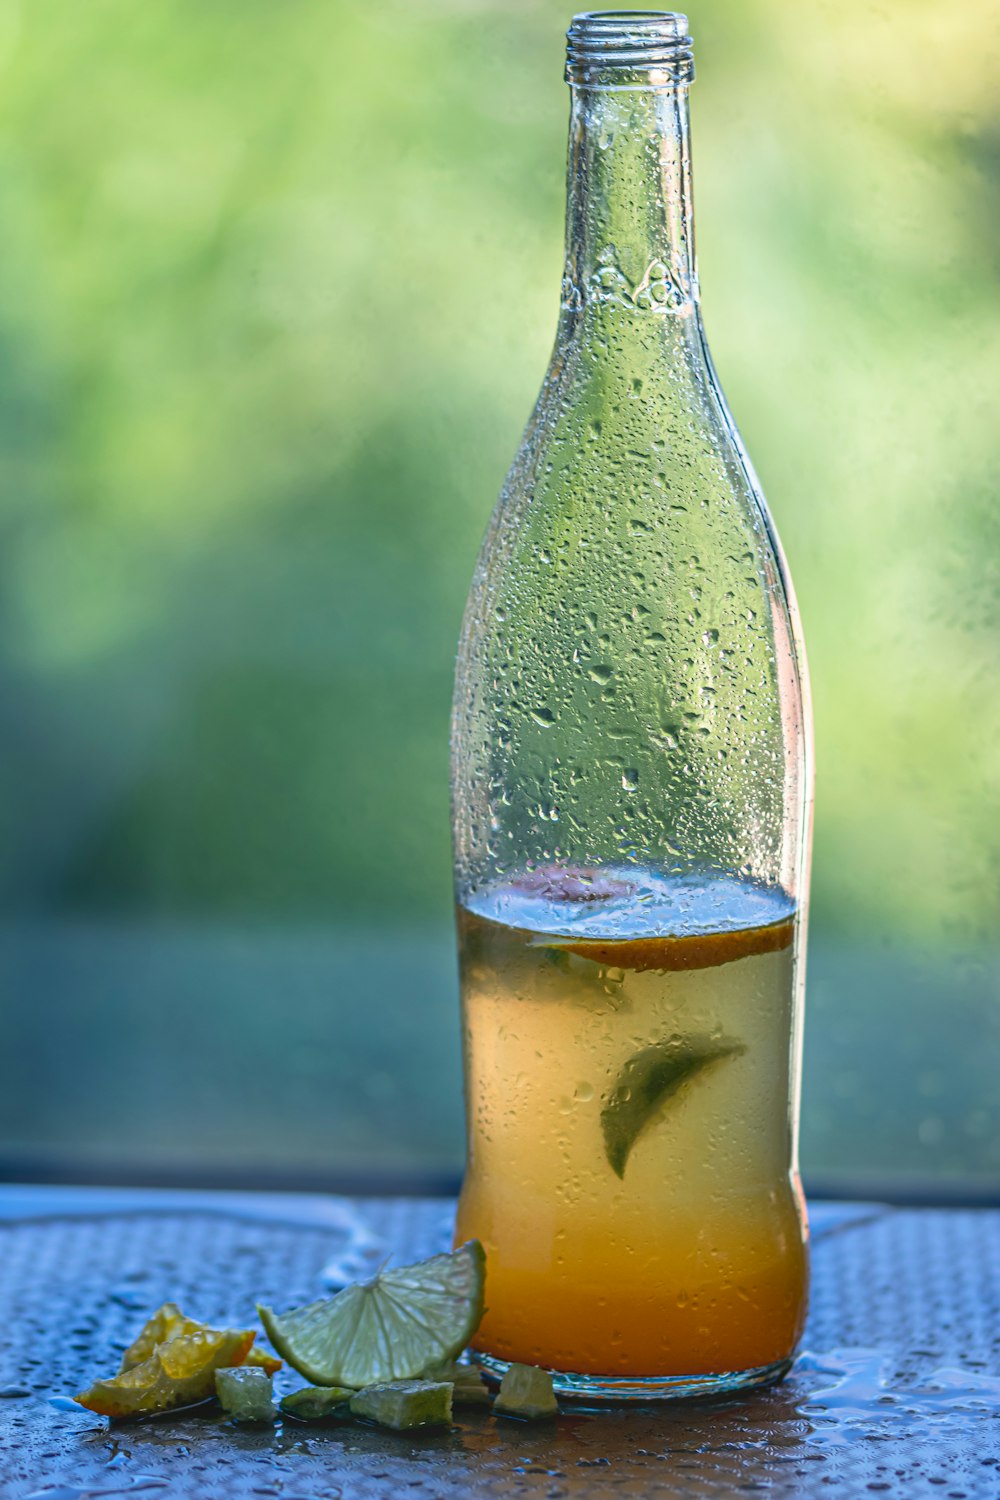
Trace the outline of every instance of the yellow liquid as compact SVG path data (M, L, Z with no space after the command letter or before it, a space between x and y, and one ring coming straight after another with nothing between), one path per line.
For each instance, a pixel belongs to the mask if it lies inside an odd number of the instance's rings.
M497 1357L585 1375L682 1376L751 1370L787 1359L799 1339L805 1315L808 1273L804 1211L794 1167L792 1104L794 911L789 900L734 881L683 887L647 876L645 904L636 905L634 880L610 878L583 892L575 875L557 872L548 885L537 874L459 910L468 1124L468 1165L459 1206L457 1240L478 1237L487 1249L487 1309L474 1346ZM685 1045L684 1038L719 1039L731 1050L700 1067L651 1113L632 1142L620 1177L610 1161L604 1118L629 1061L653 1046ZM745 916L777 918L740 926Z

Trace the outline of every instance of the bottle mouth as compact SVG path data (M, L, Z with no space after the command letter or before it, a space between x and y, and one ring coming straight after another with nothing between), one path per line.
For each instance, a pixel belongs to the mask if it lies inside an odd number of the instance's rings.
M567 33L566 79L571 83L617 86L690 83L694 76L692 40L688 32L688 19L683 13L629 10L584 12L574 16Z

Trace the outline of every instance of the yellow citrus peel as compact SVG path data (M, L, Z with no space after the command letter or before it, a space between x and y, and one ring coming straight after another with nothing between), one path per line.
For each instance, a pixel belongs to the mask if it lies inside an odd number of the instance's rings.
M175 1303L165 1303L151 1316L123 1356L119 1374L96 1382L74 1398L86 1409L115 1419L145 1415L204 1400L215 1394L215 1370L251 1362L272 1373L280 1363L264 1353L250 1359L255 1336L254 1330L216 1329L185 1316Z

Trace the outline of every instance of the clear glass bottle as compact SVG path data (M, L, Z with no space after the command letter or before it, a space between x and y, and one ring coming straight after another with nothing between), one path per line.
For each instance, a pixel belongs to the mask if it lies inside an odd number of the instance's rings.
M488 1252L487 1308L476 1348L497 1371L514 1359L554 1369L558 1390L614 1399L733 1389L774 1379L786 1370L804 1324L808 1274L805 1219L796 1160L802 982L811 810L810 711L794 598L772 521L714 373L702 326L693 238L688 110L693 55L685 16L647 11L577 15L569 30L570 121L566 266L556 344L537 404L492 518L469 595L459 653L453 720L453 804L469 1154L456 1233L481 1238Z

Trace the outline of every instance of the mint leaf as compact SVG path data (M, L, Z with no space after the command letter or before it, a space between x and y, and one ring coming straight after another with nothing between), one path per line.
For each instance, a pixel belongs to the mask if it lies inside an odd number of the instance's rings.
M607 1158L616 1175L622 1178L629 1155L637 1139L666 1103L684 1086L708 1066L746 1051L745 1044L725 1037L683 1036L675 1034L636 1053L625 1064L602 1109L601 1121Z

